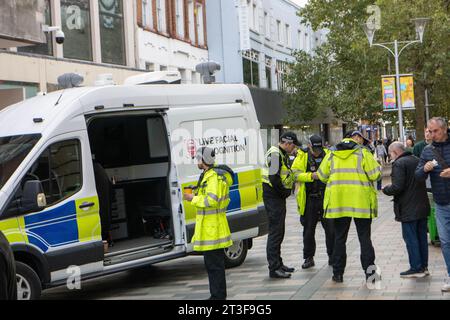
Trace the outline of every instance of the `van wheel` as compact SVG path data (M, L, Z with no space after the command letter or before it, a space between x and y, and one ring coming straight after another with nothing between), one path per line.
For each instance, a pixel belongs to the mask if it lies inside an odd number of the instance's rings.
M41 292L41 285L40 278L32 268L25 264L21 262L16 261L16 269L17 291L17 296L18 300L35 300L40 298Z
M227 268L231 268L239 266L243 263L246 257L248 250L247 240L237 240L233 241L233 245L229 247L224 249L225 253L225 267Z

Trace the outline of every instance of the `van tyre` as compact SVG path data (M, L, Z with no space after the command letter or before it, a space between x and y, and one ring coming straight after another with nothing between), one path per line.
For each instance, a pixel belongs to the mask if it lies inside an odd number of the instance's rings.
M229 247L224 249L225 253L225 268L233 268L239 266L243 263L246 258L248 250L248 245L247 240L235 240L237 241L233 241L233 245Z
M40 298L41 294L41 282L39 277L35 271L30 267L26 264L16 261L16 270L17 288L18 300L36 300Z

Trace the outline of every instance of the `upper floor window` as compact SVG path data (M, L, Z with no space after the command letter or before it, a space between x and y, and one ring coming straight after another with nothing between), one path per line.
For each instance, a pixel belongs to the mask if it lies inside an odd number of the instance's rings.
M65 58L72 58L82 60L88 60L92 61L92 46L90 14L90 0L80 0L76 1L70 0L61 0L61 17L62 29L65 34L65 40L63 48L63 54Z
M290 27L287 23L285 26L285 37L284 35L285 44L289 47L293 46L292 45L292 40L291 36Z
M195 13L195 7L194 0L189 0L188 3L188 19L189 33L189 37L192 43L195 43L196 36L195 35L196 30Z
M260 86L259 71L259 52L253 50L250 50L242 52L243 60L243 69L244 83L250 85L258 87Z
M152 29L153 29L153 0L142 0L142 22L145 28L146 27Z
M266 38L270 38L271 31L270 28L270 17L268 13L266 12L264 12L264 22L265 34Z
M280 20L277 20L277 39L278 43L282 43L282 37L281 22Z
M183 38L185 37L184 22L185 22L184 17L184 0L176 0L175 3L175 11L176 25L176 29L178 37Z
M156 9L157 27L158 31L163 33L167 33L167 27L166 8L166 1L164 0L156 0Z
M101 50L102 58L102 62L106 63L122 65L126 65L125 56L124 25L123 8L123 0L99 0L99 13Z
M196 17L196 22L197 36L198 42L197 40L198 45L203 46L206 42L205 43L204 22L204 7L202 3L196 3L196 9L195 7Z

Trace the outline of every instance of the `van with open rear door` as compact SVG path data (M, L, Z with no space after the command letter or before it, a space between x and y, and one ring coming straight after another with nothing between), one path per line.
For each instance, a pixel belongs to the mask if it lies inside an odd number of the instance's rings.
M182 199L183 188L197 183L200 173L194 158L196 149L202 146L210 146L216 150L218 164L228 164L234 172L227 215L234 243L232 247L226 249L226 266L233 267L242 264L252 244L252 239L267 233L267 217L263 206L260 165L264 153L256 113L249 90L245 85L130 85L71 88L32 98L8 107L0 112L0 228L10 243L15 259L20 288L20 299L37 299L43 289L66 284L71 276L78 275L84 280L185 256L193 252L191 241L195 224L195 208ZM99 191L96 187L96 166L105 173L112 192L108 199L111 210L107 219L100 214ZM102 226L108 226L108 239L102 239Z

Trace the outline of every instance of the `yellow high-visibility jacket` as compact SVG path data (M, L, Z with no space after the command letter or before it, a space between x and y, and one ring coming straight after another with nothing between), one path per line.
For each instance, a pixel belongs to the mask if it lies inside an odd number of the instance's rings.
M262 178L262 182L267 184L273 187L269 179L270 172L269 165L269 159L271 159L272 152L280 155L282 160L280 172L280 176L283 186L287 189L292 189L294 181L294 176L290 168L287 164L287 160L285 156L278 147L272 146L267 152L265 158L265 166L261 170ZM273 165L275 164L270 164Z
M226 216L226 210L230 201L229 194L229 187L233 184L233 179L231 175L228 171L218 168L214 166L206 171L203 178L199 184L191 204L197 208L195 229L192 241L194 251L206 251L229 247L232 245L231 234Z
M339 218L343 217L364 218L373 218L377 217L377 192L373 183L381 178L381 167L368 150L351 139L344 139L341 143L336 146L337 150L332 151L326 156L318 170L318 174L319 178L322 182L327 183L324 199L324 209L326 218Z
M314 181L312 177L312 172L307 172L308 153L302 150L298 150L298 151L291 168L296 180L294 181L298 183L298 191L296 196L298 213L301 215L304 215L306 204L306 187L305 183ZM324 148L326 155L330 154L330 149Z

